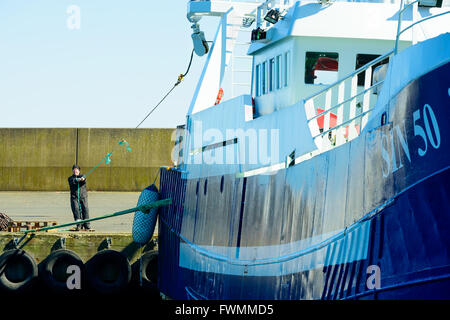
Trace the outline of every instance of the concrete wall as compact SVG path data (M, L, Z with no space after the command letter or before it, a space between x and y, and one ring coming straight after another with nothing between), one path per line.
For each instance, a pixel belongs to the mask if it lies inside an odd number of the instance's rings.
M124 146L118 147L111 156L111 162L108 166L103 163L88 176L88 189L98 191L139 191L152 183L160 166L171 165L171 151L174 143L170 139L174 129L80 129L73 128L63 129L52 129L28 128L24 129L8 128L0 128L0 191L68 191L67 178L72 174L71 170L73 163L78 163L81 167L81 172L86 174L110 152L116 147L119 140L123 138L128 141L132 151L128 152Z

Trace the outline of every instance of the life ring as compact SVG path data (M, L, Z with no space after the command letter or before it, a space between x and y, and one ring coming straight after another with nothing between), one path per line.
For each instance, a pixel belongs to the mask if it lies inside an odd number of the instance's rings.
M0 290L7 291L21 292L31 288L38 276L38 268L35 259L28 253L21 249L12 249L4 252L0 257Z
M115 293L119 292L127 286L131 279L131 266L127 258L123 253L110 249L106 249L96 253L86 264L86 275L89 286L94 290L101 293Z
M57 292L62 292L66 293L71 292L76 292L77 290L68 288L67 280L71 275L68 271L68 267L72 265L78 266L81 272L80 277L80 289L84 288L84 281L85 267L81 258L73 251L65 249L59 249L52 252L39 266L39 277L43 284L52 291Z
M142 288L156 297L159 297L159 292L157 280L158 280L158 251L155 250L144 253L132 266L133 274L133 282L139 286L142 278Z

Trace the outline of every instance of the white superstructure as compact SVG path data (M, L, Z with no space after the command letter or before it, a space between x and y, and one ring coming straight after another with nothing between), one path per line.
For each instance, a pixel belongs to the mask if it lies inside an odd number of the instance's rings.
M242 94L251 94L255 101L255 116L261 116L291 105L311 95L392 49L395 43L398 24L398 13L400 1L323 1L309 0L299 1L281 0L259 1L211 1L189 1L187 18L193 23L199 24L202 16L219 16L220 20L214 41L210 48L204 68L189 109L188 115L212 107L215 103L220 88L224 91L222 101L231 99ZM450 18L445 15L424 22L405 31L399 38L399 51L415 43L450 31ZM403 13L402 28L408 27L412 21L448 10L448 2L444 1L443 8L418 7L417 3ZM311 66L318 58L337 61L332 69ZM279 21L273 24L263 19L271 9L276 9L280 14ZM266 36L264 40L251 41L251 31L259 27L264 31ZM364 90L363 74L358 80L357 91ZM334 99L331 104L337 103L337 94ZM350 93L350 84L346 89Z

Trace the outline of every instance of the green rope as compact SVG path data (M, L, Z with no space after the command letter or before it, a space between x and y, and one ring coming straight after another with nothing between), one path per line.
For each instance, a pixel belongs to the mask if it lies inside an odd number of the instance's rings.
M166 206L172 204L172 199L170 198L161 200L155 201L148 204L129 209L97 217L78 221L64 224L51 226L28 230L22 231L26 234L29 233L33 233L41 231L45 231L53 229L57 229L84 223L114 217L134 212L139 211L144 212L142 213L148 214L151 209L157 208L162 206Z
M120 140L115 148L109 153L95 166L85 175L86 179L88 175L95 169L104 161L105 161L105 164L109 164L111 161L110 157L115 150L120 146L126 144L126 147L128 151L131 151L131 147L130 149L128 142L126 140L122 139L123 140Z
M122 139L123 140L120 140L115 148L110 152L96 165L85 175L85 178L87 178L90 173L95 169L104 161L105 161L105 164L109 164L111 161L110 157L112 154L118 147L123 145L126 144L126 147L128 151L131 151L131 147L130 149L128 142L126 140ZM80 186L78 181L77 183L77 192L78 208L81 214L80 192Z

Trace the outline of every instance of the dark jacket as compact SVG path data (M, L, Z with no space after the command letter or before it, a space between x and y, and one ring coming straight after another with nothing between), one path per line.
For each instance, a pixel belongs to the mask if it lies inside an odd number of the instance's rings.
M79 181L80 178L85 177L83 174L81 174L77 176L73 175L68 178L68 181L70 189L71 197L77 198L78 196L78 186L79 188L79 192L80 198L86 198L87 196L86 180L82 181Z

